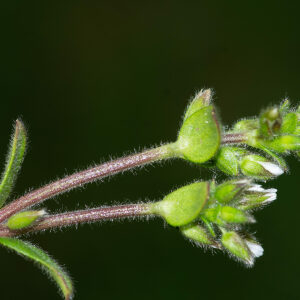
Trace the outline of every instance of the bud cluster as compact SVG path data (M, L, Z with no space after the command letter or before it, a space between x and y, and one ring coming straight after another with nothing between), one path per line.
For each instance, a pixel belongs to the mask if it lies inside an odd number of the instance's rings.
M251 213L256 209L261 208L270 203L276 199L276 189L264 189L259 185L253 183L250 179L244 179L230 180L218 185L214 182L197 182L183 187L166 196L163 200L154 204L154 212L164 217L168 224L179 227L183 235L195 243L209 247L225 250L234 257L250 266L254 264L254 259L262 255L263 249L253 236L245 231L244 225L256 222Z
M265 110L256 118L244 119L236 123L233 128L229 133L243 136L243 144L258 149L260 153L253 152L238 145L234 146L224 146L220 148L218 153L215 158L215 164L219 169L229 175L234 176L242 175L259 180L267 180L279 176L287 170L287 166L281 155L285 155L290 153L294 153L299 156L300 150L300 108L295 109L291 108L289 101L285 100L280 106L274 106Z

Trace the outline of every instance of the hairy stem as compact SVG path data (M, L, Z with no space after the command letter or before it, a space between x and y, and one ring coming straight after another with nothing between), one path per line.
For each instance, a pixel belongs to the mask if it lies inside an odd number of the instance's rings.
M222 136L222 145L233 144L238 144L247 142L247 138L245 134L241 133L227 133Z
M133 204L105 207L96 208L63 213L59 214L45 216L42 220L35 225L31 227L21 230L11 230L3 224L0 225L0 236L5 237L9 237L18 236L27 233L67 226L84 223L88 223L97 222L104 220L120 219L121 218L141 216L150 215L152 214L152 203L144 204Z
M164 159L177 156L175 144L168 144L163 146L125 157L82 171L66 177L35 190L17 199L5 206L0 211L0 223L4 221L17 212L42 202L47 199L52 198L60 194L68 191L72 189L83 185L106 177L127 170L140 166Z

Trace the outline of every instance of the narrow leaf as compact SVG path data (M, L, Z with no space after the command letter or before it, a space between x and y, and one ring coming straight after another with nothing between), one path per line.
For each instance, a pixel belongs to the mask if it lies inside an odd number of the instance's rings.
M19 254L26 257L31 259L36 262L44 269L57 284L61 290L63 294L65 299L68 300L72 299L73 293L73 288L72 281L63 269L58 265L56 261L52 259L49 255L39 248L28 242L25 242L14 238L0 237L0 244L9 248L15 251Z
M12 190L23 161L24 156L26 149L26 142L27 140L25 127L21 121L17 120L15 126L15 130L11 142L6 164L5 170L3 173L0 185L0 208L4 204Z

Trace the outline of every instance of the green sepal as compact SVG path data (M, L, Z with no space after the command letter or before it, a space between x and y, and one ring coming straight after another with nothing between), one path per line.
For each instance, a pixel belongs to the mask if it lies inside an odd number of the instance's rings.
M265 146L274 151L280 153L286 153L290 151L299 151L300 149L300 136L292 135L285 135L272 139L274 140L268 141L267 140L264 144Z
M296 113L287 113L283 118L282 124L279 132L282 134L294 134L296 130L298 121L298 118Z
M199 110L190 116L184 121L182 126L179 132L178 138L176 143L178 153L185 159L195 163L203 163L214 157L218 150L220 145L221 139L220 129L217 118L215 112L214 107L210 105Z
M48 273L52 279L56 282L60 289L65 299L68 300L72 299L73 293L73 287L72 282L70 278L60 265L41 249L30 243L14 238L0 237L0 244L11 249L15 251L19 254L34 261ZM26 276L25 272L23 276Z
M236 197L240 195L250 184L252 180L245 179L241 179L239 180L235 180L227 181L217 186L215 190L214 197L217 201L223 204L226 204L236 199Z
M39 219L46 214L46 210L42 210L36 211L32 210L30 211L26 211L18 213L17 213L9 218L6 224L9 229L14 230L18 230L31 226Z
M14 134L13 135L10 146L5 169L3 173L0 185L0 207L2 207L5 202L8 198L12 190L16 180L17 176L22 164L26 150L26 140L27 142L26 132L25 128L23 124L20 120L17 120L15 126Z
M181 226L189 224L197 218L208 200L209 196L210 185L209 182L197 182L180 188L169 194L161 201L154 204L153 207L153 212L163 217L169 225L174 226Z
M279 109L281 113L287 113L290 109L290 101L288 99L284 99L286 100L283 100L281 104Z
M233 130L235 132L242 132L255 130L259 128L259 120L257 119L244 119L239 121L234 125Z
M258 148L264 151L279 164L282 169L286 171L288 170L288 167L286 161L281 157L277 155L277 154L270 150L266 147L260 144L259 146L258 144Z
M225 226L229 224L235 224L252 223L256 221L250 216L243 211L240 210L234 207L228 206L216 206L218 207L210 208L206 209L203 213L204 217L209 221L219 225L221 226Z
M195 96L189 105L185 113L184 117L184 121L193 114L203 108L207 106L211 103L211 95L212 93L210 89L205 89L207 90L202 90L198 93Z
M183 235L188 238L194 241L195 242L206 245L211 245L209 246L217 247L217 244L204 228L197 224L193 223L185 226L180 227L180 230Z
M223 245L229 252L242 261L248 265L251 266L253 265L253 256L246 243L240 236L240 235L233 231L229 231L231 232L223 232L222 236L221 241Z
M237 147L221 147L221 148L218 153L215 160L216 162L216 166L223 172L229 175L234 176L238 176L239 174L239 164L240 158L248 153L249 152L245 150Z

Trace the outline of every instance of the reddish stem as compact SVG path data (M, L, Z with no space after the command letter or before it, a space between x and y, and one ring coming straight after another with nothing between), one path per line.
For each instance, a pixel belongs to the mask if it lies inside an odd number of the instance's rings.
M42 187L31 192L15 200L4 207L0 211L0 223L4 221L17 212L34 205L42 202L45 200L53 197L77 187L129 169L163 159L171 156L169 144L143 152L118 159L74 174Z
M123 205L117 206L96 208L63 213L61 214L51 215L43 217L43 219L35 225L31 227L21 230L11 230L7 227L4 224L0 225L0 236L10 237L17 236L27 233L33 232L60 227L68 226L76 224L97 222L98 221L140 216L147 215L151 214L151 210L149 204L129 204L127 205Z

